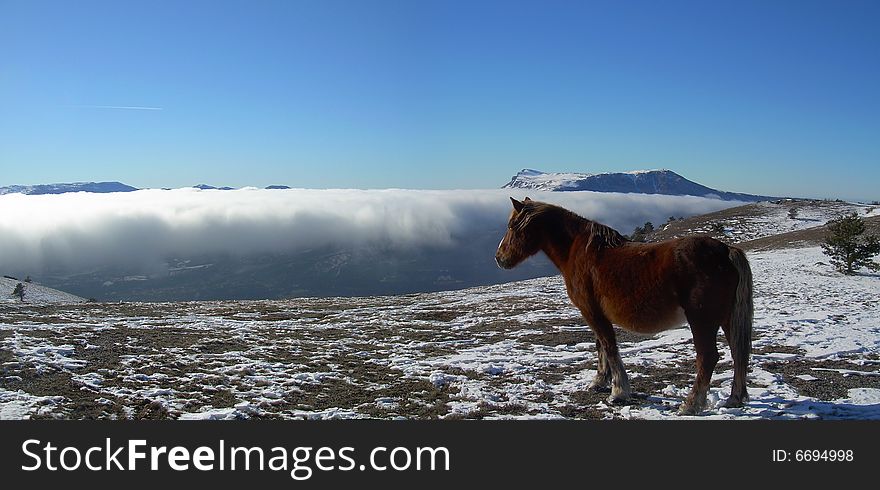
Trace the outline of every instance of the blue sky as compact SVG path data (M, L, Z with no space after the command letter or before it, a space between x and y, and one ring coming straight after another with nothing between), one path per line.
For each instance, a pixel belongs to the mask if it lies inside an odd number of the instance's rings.
M179 187L201 182L232 186L282 184L301 187L497 188L520 168L593 172L667 167L703 184L722 189L765 194L879 199L880 161L880 1L649 2L455 2L449 1L57 2L0 0L0 185L114 179L140 187Z

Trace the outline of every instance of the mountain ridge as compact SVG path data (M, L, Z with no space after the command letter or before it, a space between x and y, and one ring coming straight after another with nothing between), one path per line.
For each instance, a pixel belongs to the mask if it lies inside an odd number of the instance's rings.
M0 195L20 193L18 194L33 195L60 194L76 192L103 193L126 192L131 192L139 189L116 181L105 181L103 182L84 182L62 183L27 185L13 185L0 187Z
M135 187L116 181L104 181L100 182L83 182L61 183L26 185L11 185L0 187L0 195L14 194L35 195L61 194L78 192L99 193L131 192L144 189ZM202 183L191 187L202 190L234 190L237 188L226 186L214 186ZM286 185L270 185L264 188L268 190L292 189ZM171 188L162 188L167 191Z
M639 170L625 172L589 173L563 172L545 172L533 169L523 169L501 188L531 189L549 191L586 191L676 195L686 195L715 198L728 201L740 201L749 202L777 200L777 197L723 191L711 188L689 180L669 169Z

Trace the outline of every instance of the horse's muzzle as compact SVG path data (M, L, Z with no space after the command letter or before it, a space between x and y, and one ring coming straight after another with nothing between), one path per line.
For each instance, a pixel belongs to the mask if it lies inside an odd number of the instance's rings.
M502 259L497 255L495 257L496 264L497 264L499 268L504 269L508 269L510 268L508 263Z

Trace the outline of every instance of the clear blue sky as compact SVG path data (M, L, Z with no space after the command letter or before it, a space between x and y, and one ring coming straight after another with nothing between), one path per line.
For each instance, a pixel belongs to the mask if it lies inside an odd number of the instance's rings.
M121 2L0 0L0 185L115 179L140 187L185 186L201 182L235 186L466 188L498 187L520 168L593 172L665 167L712 187L754 193L880 199L880 1L555 2L349 1L157 1Z

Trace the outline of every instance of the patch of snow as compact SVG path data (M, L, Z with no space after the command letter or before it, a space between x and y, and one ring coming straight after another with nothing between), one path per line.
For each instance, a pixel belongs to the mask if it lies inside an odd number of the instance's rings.
M35 396L20 390L16 391L10 391L0 388L0 420L15 420L28 419L36 413L41 413L42 409L58 403L62 397L54 396Z

